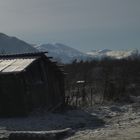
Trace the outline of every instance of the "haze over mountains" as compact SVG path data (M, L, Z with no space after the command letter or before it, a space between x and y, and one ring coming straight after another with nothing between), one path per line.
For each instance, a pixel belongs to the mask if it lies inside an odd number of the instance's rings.
M70 63L74 60L76 59L77 61L84 60L82 61L96 59L101 59L105 57L109 57L113 58L118 59L126 58L132 56L137 56L139 53L137 49L135 49L127 51L115 51L106 49L100 50L93 50L89 52L82 52L78 50L60 43L52 44L33 45L31 45L15 37L11 37L2 33L0 33L0 54L16 54L27 53L31 53L41 51L46 51L48 52L47 56L51 56L55 59L54 60L64 63Z

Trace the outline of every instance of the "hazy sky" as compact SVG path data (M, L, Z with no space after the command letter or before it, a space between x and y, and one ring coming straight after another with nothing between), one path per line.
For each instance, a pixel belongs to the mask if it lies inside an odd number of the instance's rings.
M87 51L97 49L105 49L103 48L112 49L125 49L136 48L140 49L140 0L0 0L0 32L2 32L12 36L16 36L30 43L51 43L56 42L63 43L78 49Z

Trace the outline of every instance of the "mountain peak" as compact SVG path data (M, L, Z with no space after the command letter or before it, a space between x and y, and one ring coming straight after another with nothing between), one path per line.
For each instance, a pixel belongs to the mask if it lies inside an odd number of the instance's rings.
M59 43L54 43L56 44L44 44L40 45L37 47L35 47L41 51L47 51L49 56L55 57L54 58L54 59L62 62L63 63L69 63L76 59L77 61L84 60L82 61L96 59L101 59L105 57L109 57L117 59L126 58L130 56L134 56L138 54L138 50L135 49L127 51L128 50L124 51L120 50L121 51L115 51L107 49L99 50L93 50L90 52L86 53L80 52L80 51L63 44Z
M0 32L0 36L1 40L3 38L9 38L9 36L5 34Z
M7 35L3 33L0 33L0 55L1 53L4 54L2 53L7 54L15 54L24 53L28 53L37 52L37 50L33 47L27 43L15 37L12 37Z
M63 44L59 43L54 43L56 44L43 44L36 47L38 49L41 51L47 51L49 56L53 56L54 59L58 61L61 61L63 63L69 63L73 61L75 59L80 60L78 61L82 60L86 60L90 57L88 55L81 52L75 49Z

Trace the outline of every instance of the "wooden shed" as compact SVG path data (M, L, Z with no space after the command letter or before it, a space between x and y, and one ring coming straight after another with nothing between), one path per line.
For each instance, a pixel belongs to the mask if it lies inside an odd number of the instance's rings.
M56 64L56 63L51 61L44 53L40 52L40 53L21 54L13 55L4 55L0 56L0 116L12 116L25 115L37 108L44 108L49 111L55 109L64 105L64 100L65 96L64 91L64 76L63 72Z

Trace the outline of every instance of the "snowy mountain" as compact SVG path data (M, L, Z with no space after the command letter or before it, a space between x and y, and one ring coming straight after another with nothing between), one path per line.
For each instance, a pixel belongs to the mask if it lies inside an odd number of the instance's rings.
M107 57L113 58L115 59L119 59L135 56L137 56L139 53L137 49L129 50L122 50L116 51L105 49L103 50L94 50L90 52L87 52L87 54L95 58L100 59Z
M38 51L38 50L33 47L27 43L15 37L11 37L6 35L2 33L0 33L0 54L15 54L19 53L17 54L22 53L30 53Z
M98 59L98 60L102 59L106 57L117 59L120 59L129 57L133 56L137 56L139 53L137 49L129 50L125 50L115 51L107 49L99 50L94 50L90 52L84 53L79 51L75 49L59 43L55 43L57 44L50 44L36 45L35 48L39 49L41 51L47 51L49 56L55 57L54 58L54 59L60 62L65 63L69 63L76 59L79 61L81 60L85 61L86 60Z
M0 54L10 54L31 53L41 51L46 51L49 53L46 55L53 57L54 59L55 60L64 63L70 63L74 60L76 59L77 61L84 60L82 61L96 59L101 59L107 57L118 59L126 58L132 56L137 56L139 53L137 49L130 50L126 51L115 51L106 49L100 50L93 50L90 52L80 52L80 51L73 48L60 43L52 44L33 45L31 45L15 37L11 37L2 33L0 33Z
M46 44L33 46L36 48L40 50L41 51L46 51L48 52L48 56L51 56L56 60L63 63L69 63L76 59L78 60L76 61L84 60L82 61L87 60L88 60L92 58L92 57L85 53L79 51L75 49L65 45L58 43L54 44Z

